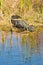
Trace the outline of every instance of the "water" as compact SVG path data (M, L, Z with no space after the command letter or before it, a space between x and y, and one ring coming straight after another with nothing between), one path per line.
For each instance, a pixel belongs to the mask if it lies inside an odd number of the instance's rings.
M0 31L0 65L43 65L43 32L39 33L34 32L36 33L32 33L24 34L20 33L16 34L18 33L14 33L8 32L9 33L2 31Z

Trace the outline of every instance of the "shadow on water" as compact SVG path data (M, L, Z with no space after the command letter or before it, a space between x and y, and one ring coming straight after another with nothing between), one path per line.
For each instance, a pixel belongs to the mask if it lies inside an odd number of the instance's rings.
M41 60L38 59L39 58L35 59L36 57L39 57L41 59L42 56L41 55L40 49L42 48L40 47L43 42L43 40L42 40L43 37L41 37L41 33L43 35L42 32L33 32L31 33L31 32L24 34L19 33L19 34L16 34L12 32L9 32L7 33L7 32L1 31L1 33L0 33L1 35L0 35L0 40L2 40L2 42L0 42L0 45L1 45L0 57L1 56L1 53L3 55L4 52L5 52L5 47L7 47L8 50L9 50L8 52L8 59L10 57L15 59L16 57L14 56L15 55L15 52L17 54L18 53L18 56L17 57L20 57L20 54L22 56L22 61L21 61L23 64L28 65L29 64L29 65L32 65L33 64L34 65L34 64L37 65L36 63L37 61L40 63L39 65L41 65L41 62L40 62ZM34 59L36 60L36 62L34 63ZM15 62L13 62L10 60L12 63L14 65L13 63L15 63ZM20 58L18 58L18 61L19 59L21 60ZM6 46L6 43L7 43L7 46ZM14 54L13 56L11 54ZM11 49L9 50L9 48ZM9 45L10 44L10 46ZM18 51L16 52L16 51ZM7 46L8 46L8 47ZM42 49L43 49L43 48ZM6 50L7 51L7 50ZM6 53L5 53L6 54ZM37 59L38 59L38 60ZM7 61L8 61L8 60ZM13 60L14 61L14 60ZM38 61L39 60L39 61ZM33 61L33 62L32 61ZM8 63L8 62L7 62ZM8 64L9 65L9 64ZM17 64L16 65L17 65Z

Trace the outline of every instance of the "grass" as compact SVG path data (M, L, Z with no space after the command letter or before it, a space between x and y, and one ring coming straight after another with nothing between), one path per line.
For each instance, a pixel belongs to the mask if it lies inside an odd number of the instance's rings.
M2 18L2 21L0 18L0 30L5 31L11 31L12 28L12 31L17 32L21 32L21 30L14 27L13 29L12 24L9 20L8 22L7 20ZM43 30L43 24L41 23L35 23L33 22L32 24L29 22L27 23L30 25L33 25L34 27L34 32L37 31L35 32L39 32ZM28 33L30 31L23 31L23 33Z
M21 32L21 30L14 27L15 28L11 27L10 23L9 25L0 25L0 30L5 31L11 31L11 28L13 32ZM39 32L43 31L43 26L34 26L34 32ZM29 33L31 31L24 31L21 33Z

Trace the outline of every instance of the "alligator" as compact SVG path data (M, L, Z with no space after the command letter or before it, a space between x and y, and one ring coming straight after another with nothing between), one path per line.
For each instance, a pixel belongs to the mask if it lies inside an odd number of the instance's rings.
M33 32L34 31L34 27L33 26L28 24L23 20L22 20L20 16L16 15L12 15L11 18L11 22L13 25L13 27L15 27L21 30L22 31L29 30L27 31Z

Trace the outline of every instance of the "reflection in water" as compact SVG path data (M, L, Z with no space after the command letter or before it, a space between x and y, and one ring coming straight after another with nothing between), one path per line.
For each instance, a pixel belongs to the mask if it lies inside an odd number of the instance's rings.
M41 38L40 34L42 33L35 33L35 46L38 53L39 53L40 49Z
M7 38L7 36L8 34L6 32L2 31L2 42L3 44L7 42L5 42ZM12 31L10 34L10 47L12 47Z
M43 42L42 40L41 33L33 32L32 34L30 31L28 34L22 34L20 33L20 34L15 34L16 33L10 32L10 33L8 33L3 31L1 33L2 38L0 37L0 39L2 39L2 44L0 44L1 45L1 48L2 49L1 52L0 52L1 54L0 54L0 59L3 56L3 57L6 56L6 60L7 62L6 63L9 65L10 64L10 65L18 65L19 64L19 65L37 65L37 61L39 63L39 65L41 65L41 62L40 61L41 61L41 53L40 53L41 47L40 47ZM20 64L20 62L21 62L22 64ZM7 47L5 48L5 46ZM10 48L11 50L9 50ZM6 54L7 54L7 57ZM7 44L7 46L6 45ZM10 46L9 45L10 44ZM3 55L1 56L1 55ZM11 59L11 58L13 58ZM19 61L21 61L19 62ZM10 62L12 62L10 63ZM11 64L11 63L13 63ZM19 63L17 64L17 63ZM1 64L1 65L3 65ZM41 42L42 42L42 43ZM43 49L43 48L42 49ZM36 58L37 57L37 58ZM2 58L3 59L3 58ZM36 59L35 58L36 58ZM18 60L17 60L18 59ZM1 62L1 61L0 61ZM5 61L4 61L5 62ZM9 63L9 64L8 63ZM14 64L15 63L15 64ZM5 64L4 65L5 65Z
M32 56L35 52L36 54L36 50L40 57L40 48L41 38L39 37L41 37L39 33L33 33L29 32L31 33L24 35L26 34L22 35L21 46L22 44L22 51L25 57L25 60L29 62L30 62L30 65L31 65L31 59ZM24 53L24 51L25 51L25 52ZM28 59L29 59L29 60L28 61Z
M29 61L30 65L31 65L31 61L32 49L34 46L34 41L32 35L30 37L30 34L26 34L28 35L25 34L23 36L22 34L22 39L21 43L22 47L22 51L25 58L25 63L26 65ZM30 41L29 42L29 40L30 40ZM32 44L33 44L33 45L32 46Z
M12 33L11 31L10 42L10 48L12 48Z
M35 41L34 34L30 32L29 35L30 45L32 50L34 47Z
M5 39L5 35L4 37L5 34L3 30L2 32L2 43L4 43Z

